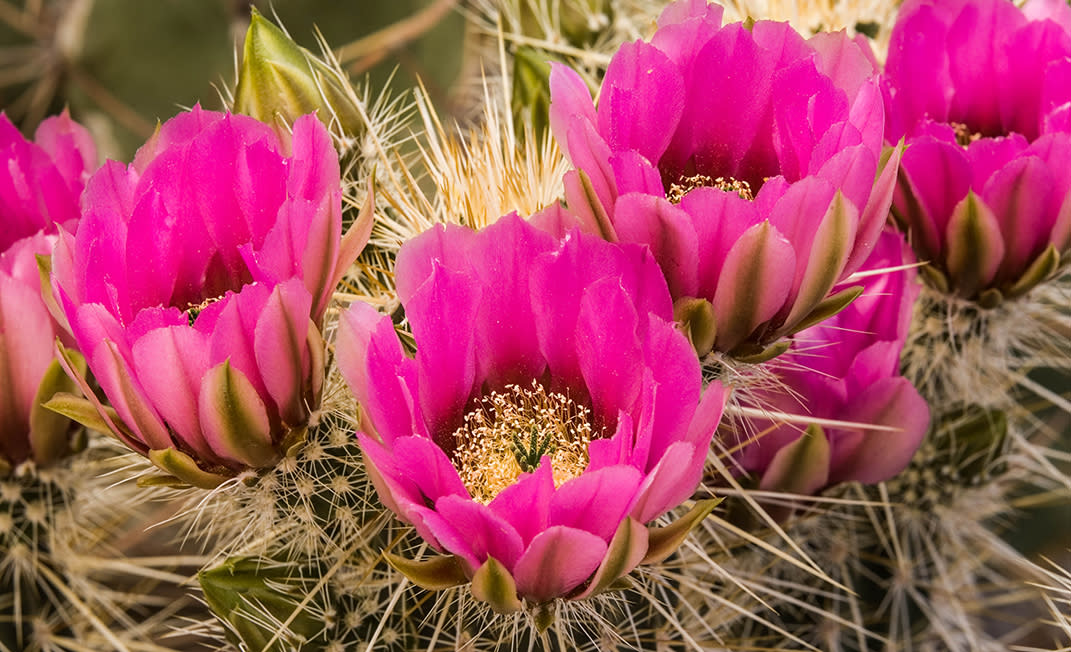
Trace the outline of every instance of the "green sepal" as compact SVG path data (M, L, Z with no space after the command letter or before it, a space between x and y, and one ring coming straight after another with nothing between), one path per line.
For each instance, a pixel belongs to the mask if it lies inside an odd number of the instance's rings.
M737 349L744 351L741 353L733 352L733 357L737 362L751 364L760 364L776 358L786 352L791 346L791 342L787 340L781 340L765 348L761 348L756 352L752 353L749 348Z
M646 555L648 547L649 531L642 523L629 516L622 521L610 542L606 555L591 579L587 588L572 599L583 599L606 591L616 581L626 575L642 562Z
M811 424L795 441L781 448L774 457L762 479L760 486L762 490L799 494L812 494L827 484L829 476L831 459L831 447L823 428L816 424Z
M1004 300L1004 296L1002 292L995 288L990 288L981 292L976 299L976 303L983 309L993 309L1000 305Z
M13 467L10 462L1 456L0 457L0 477L5 477L11 474Z
M798 323L792 329L792 333L798 332L815 325L837 314L846 308L865 291L863 286L852 286L828 296L820 302Z
M802 277L791 308L785 320L786 330L793 332L800 330L797 326L813 314L816 307L823 304L838 281L839 276L850 258L860 216L851 202L845 198L841 190L837 190L825 214L815 228L814 240L807 254L809 262ZM776 336L782 336L785 332L778 332Z
M173 448L148 451L148 457L153 464L162 470L178 479L192 486L204 489L214 489L231 477L229 476L202 470L190 456Z
M43 302L51 315L62 328L69 332L70 328L65 314L58 304L53 293L51 284L52 266L52 260L51 255L38 254L35 256L39 275L41 295Z
M523 606L517 594L516 582L508 570L494 558L489 556L486 562L477 569L472 579L471 592L475 598L488 604L492 610L499 614L510 614L521 610Z
M416 561L385 552L383 556L387 563L417 586L429 591L441 591L465 584L469 581L457 557L453 555L439 555L426 560Z
M665 560L677 550L690 532L704 520L723 499L717 498L698 500L689 511L672 523L664 527L648 526L648 550L641 563L645 565L655 564Z
M201 423L206 427L211 426L218 436L215 446L232 459L237 460L251 468L264 468L274 466L282 455L273 445L270 420L263 400L250 380L242 371L232 366L228 359L209 370L203 378L199 398L199 408Z
M58 359L54 359L46 370L36 393L30 415L30 442L34 460L38 466L47 466L72 452L70 437L72 424L70 419L44 406L57 394L75 395L78 391L78 385L67 376ZM72 351L70 358L80 374L84 376L86 372L86 363L82 356Z
M556 606L554 602L549 602L538 605L533 611L532 616L536 629L539 634L543 634L553 625L556 620Z
M324 570L318 567L306 568L258 558L232 557L215 566L199 572L198 577L206 602L216 617L228 625L228 635L242 644L243 649L277 652L309 648L301 646L322 636L326 624L306 607L294 614ZM279 634L278 623L287 623L287 633Z
M172 475L162 474L139 476L136 481L136 486L144 488L151 487L164 487L180 489L186 489L190 487L190 483L180 479Z
M967 196L955 206L946 228L947 234L945 266L949 280L953 282L959 295L965 298L973 297L994 278L1004 253L1004 246L998 220L989 207L972 191L968 191Z
M289 429L280 442L279 449L284 451L284 457L295 458L303 450L308 438L308 428L305 427Z
M924 280L941 293L946 294L950 293L950 284L946 275L934 265L926 264L919 268L920 274Z
M712 351L716 339L717 329L713 306L710 301L700 298L684 297L674 302L674 318L697 352L698 357L703 358Z
M1056 273L1060 266L1061 257L1055 246L1050 244L1030 265L1021 277L1010 287L1004 291L1004 296L1010 299L1021 296Z
M74 394L63 392L59 392L41 406L95 431L105 433L111 433L112 429L100 414L96 406L90 400ZM128 430L116 411L111 406L102 406L108 418L119 428L123 429L126 436L133 437L133 433Z
M585 201L591 210L595 220L595 225L601 237L610 242L617 242L618 238L614 227L601 203L595 190L590 177L585 171L577 169L577 171Z

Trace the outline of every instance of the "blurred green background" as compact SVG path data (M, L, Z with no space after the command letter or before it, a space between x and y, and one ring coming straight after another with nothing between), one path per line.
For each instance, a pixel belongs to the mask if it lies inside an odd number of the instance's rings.
M69 107L73 117L89 126L106 156L126 161L157 124L198 101L207 108L221 108L221 90L234 86L236 49L241 43L249 20L250 0L0 0L0 105L28 135L42 118ZM267 17L276 17L295 40L319 54L316 29L343 59L354 80L370 79L373 89L381 89L389 80L396 93L412 87L419 76L442 111L451 111L450 89L460 66L464 24L456 0L259 0L253 4Z

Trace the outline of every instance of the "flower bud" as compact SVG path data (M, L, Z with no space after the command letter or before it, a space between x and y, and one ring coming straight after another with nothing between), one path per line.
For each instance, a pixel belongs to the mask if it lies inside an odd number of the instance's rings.
M321 60L292 40L288 35L253 8L250 26L246 35L233 108L234 112L249 115L259 120L277 125L280 119L288 125L301 116L316 111L319 118L329 127L336 122L345 136L354 137L362 131L364 124L352 90L342 72Z

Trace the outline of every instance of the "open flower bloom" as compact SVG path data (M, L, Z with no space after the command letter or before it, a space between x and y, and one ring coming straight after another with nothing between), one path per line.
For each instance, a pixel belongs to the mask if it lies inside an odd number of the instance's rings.
M842 312L795 335L793 348L781 358L782 366L778 371L779 388L757 392L755 399L765 407L789 414L855 424L873 424L876 428L842 425L807 426L797 421L789 423L750 422L749 429L759 437L745 445L736 457L741 468L758 476L761 488L809 495L827 486L848 481L874 483L887 480L906 467L928 429L929 407L907 379L899 375L899 360L908 332L914 302L919 292L914 269L907 269L866 276L864 293ZM863 270L884 270L915 262L901 235L886 230Z
M291 143L280 143L271 127L247 117L193 109L165 123L128 166L108 161L89 181L77 233L62 232L53 259L53 287L76 341L113 408L96 405L102 425L165 470L196 486L213 486L243 469L271 466L305 430L311 412L319 406L324 363L318 325L337 280L356 252L341 239L341 198L338 159L324 126L311 115L295 121Z
M36 256L50 254L55 241L56 223L73 224L79 216L78 200L87 177L96 161L96 150L88 133L65 114L47 119L38 127L34 143L26 141L5 115L0 114L0 158L5 164L0 172L0 471L30 459L43 466L66 453L71 422L40 407L55 391L71 391L61 370L54 362L54 341L61 331L49 313L41 294L41 282Z
M990 307L1004 298L1019 296L1054 272L1071 245L1071 106L1071 10L1064 1L1032 0L1021 10L1006 0L906 1L893 31L887 67L888 140L907 139L908 147L903 156L901 178L894 202L894 213L905 228L920 259L930 263L925 276L939 289Z
M653 554L645 525L690 497L699 482L709 443L724 405L722 386L713 383L702 396L700 366L686 338L672 325L672 303L659 268L645 248L610 244L575 230L561 242L512 215L479 232L452 226L432 229L404 245L397 258L396 282L416 343L416 359L406 357L389 318L360 303L344 313L339 326L339 366L362 407L364 432L359 435L369 472L385 505L414 527L437 550L456 556L462 581L472 579L474 594L501 611L520 607L520 598L537 605L559 597L582 597L601 589ZM487 579L494 574L512 586L506 599L486 597Z
M832 288L865 261L885 221L895 181L898 148L886 165L882 157L883 109L872 56L863 40L825 32L806 41L786 24L766 21L721 26L722 8L699 0L681 0L666 8L650 43L639 41L622 46L609 64L596 111L584 82L570 69L555 65L551 75L551 121L554 134L576 168L565 177L566 198L583 225L611 240L647 244L660 264L678 308L705 311L714 326L695 342L701 356L712 349L741 357L754 356L781 337L849 302L854 291L828 302Z

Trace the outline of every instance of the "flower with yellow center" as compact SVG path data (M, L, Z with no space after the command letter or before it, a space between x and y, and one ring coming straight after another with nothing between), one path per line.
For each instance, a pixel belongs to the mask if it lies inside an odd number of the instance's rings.
M481 399L477 407L464 416L464 425L453 434L457 445L452 461L473 498L486 505L504 489L514 484L521 474L536 471L545 456L549 458L555 487L582 474L589 461L588 446L592 439L590 411L564 394L548 392L534 380L531 389L509 384L503 393L494 392Z
M634 245L617 245L574 231L560 240L514 215L504 217L480 232L452 225L433 229L403 245L396 262L397 287L416 345L416 359L406 357L390 318L361 303L341 315L337 350L340 368L361 405L366 429L358 435L369 473L384 504L415 529L435 550L455 556L460 581L471 581L473 594L503 612L560 598L582 598L603 589L649 556L647 523L689 498L699 481L712 434L721 414L724 394L717 383L702 392L699 363L687 339L672 325L673 306L662 274L648 250ZM415 562L402 560L398 565L416 582ZM423 585L443 588L441 578Z

